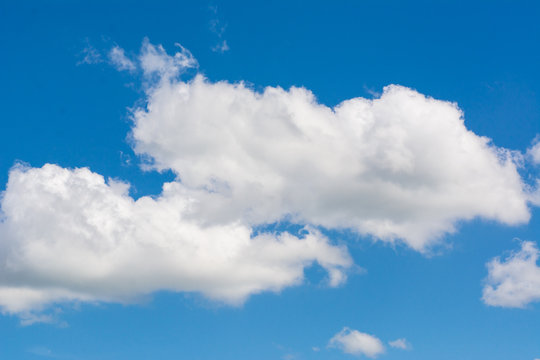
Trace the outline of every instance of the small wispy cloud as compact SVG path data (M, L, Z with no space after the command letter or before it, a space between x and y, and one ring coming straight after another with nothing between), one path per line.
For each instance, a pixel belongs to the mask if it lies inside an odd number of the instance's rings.
M33 314L32 313L25 315L21 316L20 324L23 326L28 326L39 323L44 323L51 324L55 321L53 316L52 315L44 314Z
M198 63L191 52L178 43L175 44L178 49L172 57L167 55L163 46L151 44L147 37L145 38L140 49L139 53L129 53L121 47L117 45L102 47L95 47L86 40L86 46L79 54L80 59L76 64L95 64L106 63L112 66L119 71L126 71L132 74L138 73L143 76L144 84L148 86L156 81L171 79L176 77L184 72L188 69L198 67ZM226 42L217 46L228 48Z
M226 40L224 40L222 41L211 48L213 50L211 51L223 53L229 50L230 49L228 45Z
M398 349L406 350L410 350L412 347L410 343L404 338L400 338L393 341L389 341L388 343L390 347Z
M57 307L46 313L29 311L23 312L19 314L20 322L20 326L30 326L36 324L44 324L55 325L61 328L69 327L68 326L67 322L59 319L59 315L63 312L61 308Z
M224 53L230 49L230 48L227 42L224 38L224 34L227 27L227 24L222 21L219 17L218 12L218 7L214 5L215 6L209 6L209 9L213 16L209 23L209 29L212 33L216 35L218 39L217 43L211 47L212 52Z
M118 46L115 46L109 51L108 56L110 61L112 65L116 67L117 70L122 71L127 71L131 72L135 71L137 67L135 63L130 59L126 55L124 50Z
M79 61L77 61L77 65L88 64L95 64L102 63L103 59L99 51L95 48L86 40L86 45L83 49L78 55Z
M533 141L531 147L527 150L527 154L530 158L531 162L535 165L540 165L540 135L537 135Z

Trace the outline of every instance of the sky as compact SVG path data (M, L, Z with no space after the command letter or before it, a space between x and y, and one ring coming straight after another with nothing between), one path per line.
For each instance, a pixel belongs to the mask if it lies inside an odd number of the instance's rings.
M92 1L1 1L0 8L1 65L0 198L0 359L281 359L286 360L391 359L540 359L540 68L540 6L532 1L282 1L270 2Z

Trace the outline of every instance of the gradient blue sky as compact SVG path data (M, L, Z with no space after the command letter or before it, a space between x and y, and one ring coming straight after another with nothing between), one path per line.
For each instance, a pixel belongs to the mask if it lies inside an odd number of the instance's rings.
M103 54L116 44L133 54L138 52L144 37L172 52L177 41L190 50L199 63L199 71L211 81L245 81L259 91L266 86L303 86L312 91L320 102L331 107L348 98L378 96L386 84L404 85L434 98L456 102L464 112L466 127L478 135L490 137L497 146L525 152L540 130L540 5L532 1L409 1L270 2L92 1L4 1L0 4L1 74L0 187L5 190L9 170L18 160L37 168L48 162L69 168L86 167L97 173L132 183L132 197L159 194L162 184L175 178L171 172L140 171L139 161L126 138L131 126L128 109L144 100L139 77L117 71L105 62L90 64L84 62L85 50L91 48ZM329 340L345 326L377 336L387 345L380 359L476 359L540 359L540 306L533 302L522 309L487 306L481 299L487 261L520 247L517 239L540 242L540 212L532 206L530 220L526 225L510 226L480 219L458 224L458 231L444 238L450 246L429 257L402 246L394 247L346 232L327 231L332 239L346 243L355 263L366 270L350 273L346 284L332 289L321 283L324 274L318 267L307 268L305 283L276 293L268 292L252 296L240 307L217 304L197 295L160 292L140 304L124 305L107 303L66 305L57 308L57 322L23 326L16 315L0 315L0 359L236 359L350 359L355 357L328 346ZM412 347L408 350L392 349L386 342L405 337ZM213 20L226 27L221 33L212 30ZM211 50L225 39L228 51ZM525 169L531 175L536 169Z

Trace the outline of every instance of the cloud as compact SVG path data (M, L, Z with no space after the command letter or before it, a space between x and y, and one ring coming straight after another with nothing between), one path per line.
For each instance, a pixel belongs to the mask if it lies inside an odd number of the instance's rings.
M224 40L212 47L212 51L217 52L223 53L229 50L230 49L228 45L226 40Z
M189 81L175 79L159 83L148 92L147 105L134 111L132 137L136 153L152 159L151 166L158 170L172 169L186 187L201 192L193 213L211 224L240 218L251 224L269 223L286 218L293 222L331 228L345 228L388 242L401 241L419 251L424 251L446 234L454 232L459 221L483 218L511 225L526 223L530 217L528 203L532 198L518 173L513 152L495 146L488 138L476 135L465 127L462 113L456 104L431 98L405 87L393 85L386 87L380 97L373 99L355 98L344 101L333 108L320 104L308 89L294 87L287 90L269 86L262 92L257 92L242 83L211 82L199 74ZM173 61L161 50L156 56L164 62Z
M363 355L372 358L374 358L383 353L385 350L383 343L375 336L345 327L330 340L329 346L338 348L346 353L356 355Z
M168 55L162 45L155 45L151 43L148 38L144 38L138 56L132 59L127 56L125 50L117 45L113 46L108 52L105 52L110 64L120 71L127 71L131 73L142 73L146 81L145 85L149 86L154 84L154 81L163 81L175 78L182 74L188 69L198 67L197 61L188 49L177 43L175 45L179 50L172 56ZM81 53L82 59L77 63L95 64L103 62L102 55L98 50L88 43ZM220 45L227 47L226 43Z
M86 46L81 52L79 55L80 59L77 63L77 65L86 64L97 64L103 62L103 60L100 53L92 46L87 41L87 45Z
M316 230L308 228L302 236L295 236L288 233L262 233L254 235L249 227L239 221L222 224L208 225L197 219L189 216L190 209L197 200L178 182L164 184L162 194L156 198L142 197L135 201L127 194L128 184L112 180L105 181L103 177L84 168L70 170L48 164L40 168L27 168L19 166L11 170L7 187L2 199L3 218L0 227L0 305L3 312L24 314L41 309L50 304L69 301L88 302L104 301L125 303L159 290L198 292L212 299L231 304L240 304L250 295L266 291L275 291L302 283L304 269L315 262L328 271L330 286L336 286L346 279L344 270L353 264L346 249L332 244Z
M538 165L540 164L540 136L537 136L534 140L532 146L527 150L527 154L528 154L533 164Z
M389 341L388 344L393 348L395 348L405 350L410 350L411 348L411 346L409 342L404 338L400 338L393 341Z
M540 267L536 264L540 253L535 243L531 241L522 241L520 250L513 252L506 258L502 260L499 256L487 263L488 272L482 298L485 303L492 306L522 308L532 302L540 301Z
M222 20L219 19L218 14L218 6L209 6L208 10L209 9L213 16L209 23L209 31L216 35L219 42L210 49L214 52L224 53L230 49L225 39L223 39L227 24L224 24Z
M125 55L125 50L117 46L114 46L109 52L108 56L111 62L116 68L117 70L122 71L127 71L132 72L136 70L136 64Z
M372 100L360 98L347 99L333 108L320 104L308 89L269 87L259 93L242 83L212 82L200 75L184 81L179 76L199 65L191 53L180 45L175 55L168 55L162 45L153 45L145 38L138 56L130 61L121 48L115 46L108 54L115 67L142 73L147 97L144 106L133 109L131 139L135 152L149 160L146 169L173 170L177 179L164 185L160 196L134 199L128 195L128 185L118 180L107 180L88 169L66 169L49 163L40 168L14 167L1 200L0 243L0 308L7 313L30 314L58 302L132 302L155 291L196 292L225 303L240 304L250 295L301 284L305 268L316 262L327 271L330 286L342 284L352 261L346 249L329 241L317 228L347 229L387 242L400 241L417 250L426 251L444 235L455 231L455 223L479 217L511 225L528 222L531 196L519 175L513 153L468 130L457 105L427 97L413 90L395 85L387 86L380 97ZM303 234L277 233L257 233L253 229L282 220L306 226Z
M187 69L197 67L198 63L189 50L185 49L181 44L175 44L179 51L172 56L168 56L162 45L152 45L146 37L143 42L139 58L140 66L144 75L148 78L156 77L162 80L175 78Z
M48 314L38 314L30 312L24 312L18 314L20 319L20 324L23 326L28 326L40 323L49 324L60 324L61 326L66 323L59 323L58 319L54 315Z

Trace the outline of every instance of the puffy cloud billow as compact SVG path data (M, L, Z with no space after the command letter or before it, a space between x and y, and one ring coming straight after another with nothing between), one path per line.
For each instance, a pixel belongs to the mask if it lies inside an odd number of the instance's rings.
M72 301L104 301L127 302L145 294L160 290L199 292L210 298L234 304L243 302L247 296L267 290L275 291L302 282L304 268L315 262L328 271L330 285L336 286L345 279L344 270L352 264L346 249L332 244L316 230L309 229L300 237L285 233L278 234L264 233L253 236L250 228L239 222L209 225L195 219L186 218L195 199L191 198L179 182L166 183L159 198L143 197L135 201L127 193L128 185L111 180L107 183L102 176L84 168L71 170L48 164L40 168L15 168L11 171L7 188L2 201L3 221L0 227L0 305L4 311L13 313L33 311L53 302Z
M162 81L149 92L147 106L134 111L132 135L136 152L151 158L155 169L172 169L186 187L203 192L194 213L212 223L241 218L252 224L266 223L289 217L292 221L330 228L346 228L387 241L401 240L416 250L423 250L443 235L454 231L456 222L480 217L512 225L528 222L529 217L528 201L530 197L518 173L512 152L495 146L486 138L469 131L464 124L462 113L454 103L436 100L404 87L394 85L386 87L381 97L373 100L358 98L347 100L333 108L318 103L311 92L303 88L284 89L269 87L260 94L241 83L211 82L199 75L190 81Z
M493 306L522 308L532 302L540 301L540 268L537 264L540 252L535 243L531 241L522 241L520 250L511 253L507 258L502 260L498 257L493 259L487 264L488 272L488 276L483 291L483 301L487 304Z
M319 103L308 89L294 87L288 90L270 86L260 93L241 83L211 82L200 74L186 81L178 76L199 65L191 53L182 47L172 56L145 39L139 55L131 58L118 46L109 51L110 62L119 69L142 75L147 97L145 105L134 110L131 137L135 152L150 160L145 167L175 172L177 180L164 184L161 195L133 200L125 183L109 180L87 169L66 169L49 164L39 168L13 167L1 201L0 246L0 308L11 313L27 312L61 301L105 301L126 302L158 290L197 292L228 303L240 303L250 295L264 291L275 291L302 282L304 268L316 262L328 271L331 286L343 282L352 263L348 251L325 238L316 228L346 229L387 242L399 241L419 251L425 251L447 234L455 231L457 222L479 217L511 225L528 222L531 196L517 171L515 154L468 130L456 104L427 97L409 88L391 85L376 99L352 98L332 108ZM305 234L255 233L253 228L285 219L306 226Z

